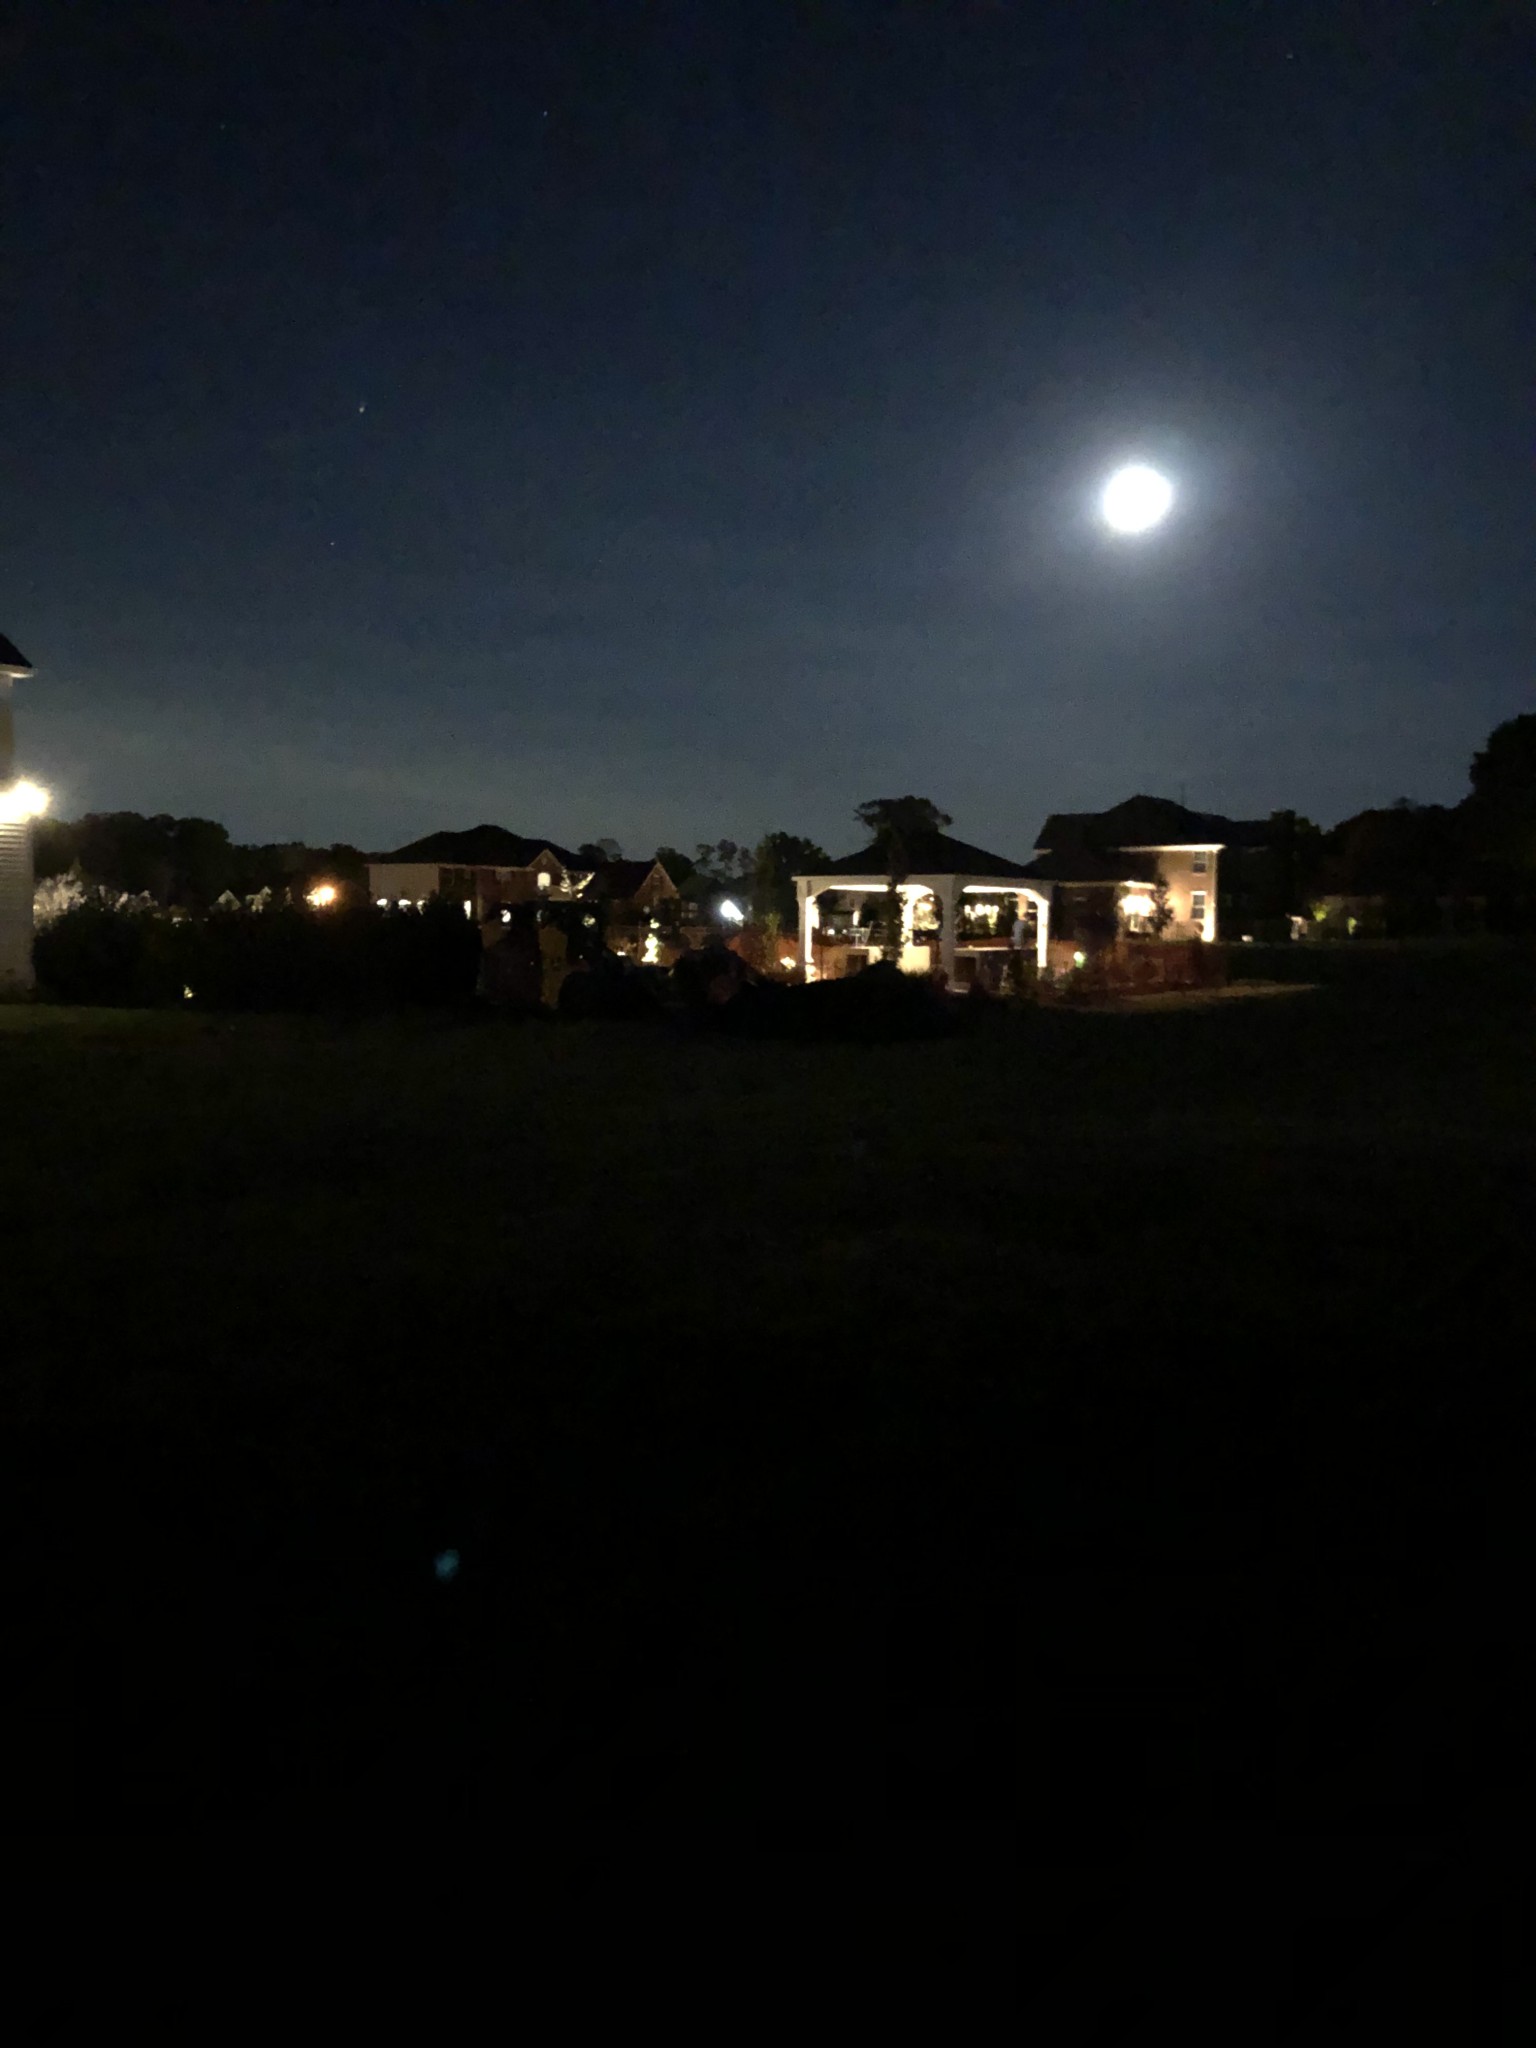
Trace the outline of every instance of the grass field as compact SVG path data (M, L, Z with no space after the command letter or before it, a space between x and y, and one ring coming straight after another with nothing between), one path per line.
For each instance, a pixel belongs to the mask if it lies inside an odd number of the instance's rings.
M1497 1448L1527 1416L1536 970L1527 954L1491 950L1252 953L1241 972L1323 984L1280 1000L997 1019L953 1042L868 1049L729 1043L645 1027L510 1026L474 1019L358 1023L27 1009L0 1010L6 1485L29 1811L46 1824L167 1829L261 1816L537 1819L585 1841L701 1821L752 1839L841 1846L954 1822L1066 1841L1101 1823L1433 1835L1466 1815L1497 1640L1485 1604L1494 1546L1513 1524Z

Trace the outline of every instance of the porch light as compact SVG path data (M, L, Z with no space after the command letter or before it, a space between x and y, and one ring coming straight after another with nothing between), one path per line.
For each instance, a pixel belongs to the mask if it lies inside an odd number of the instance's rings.
M732 899L723 899L718 908L718 915L723 922L740 925L745 922L745 915L741 907Z
M1155 907L1152 897L1144 893L1131 893L1121 897L1120 908L1123 914L1130 917L1149 917L1153 915Z
M48 810L51 800L50 792L31 781L22 779L0 794L0 824L22 823L42 815Z

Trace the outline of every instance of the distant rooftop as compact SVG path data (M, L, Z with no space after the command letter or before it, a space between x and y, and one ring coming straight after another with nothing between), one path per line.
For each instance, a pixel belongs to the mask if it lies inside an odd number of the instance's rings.
M1228 846L1264 845L1271 831L1267 820L1235 820L1218 814L1198 812L1165 798L1138 794L1101 813L1052 813L1043 824L1036 843L1038 850L1058 857L1078 848L1106 853L1118 848L1212 844Z
M913 875L963 874L978 877L1014 878L1027 875L1027 864L1000 856L936 831L911 834L906 841L906 870ZM809 870L817 875L888 875L890 860L877 841L861 851Z
M421 863L436 862L467 867L529 868L545 851L551 854L566 868L582 868L578 856L549 839L523 837L497 825L483 824L464 831L443 831L432 834L393 851L369 856L378 863Z
M596 870L592 890L588 892L616 901L625 901L635 896L659 864L654 857L650 859L618 860L606 862Z

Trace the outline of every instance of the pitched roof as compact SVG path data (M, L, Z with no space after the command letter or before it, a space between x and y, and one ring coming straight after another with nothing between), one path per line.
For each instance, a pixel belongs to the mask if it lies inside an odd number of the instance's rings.
M620 902L633 898L660 864L654 858L648 861L643 859L609 861L595 871L591 894ZM676 890L668 875L668 883Z
M1021 872L1025 879L1045 883L1113 884L1130 881L1151 882L1156 879L1157 855L1151 852L1100 851L1087 845L1068 843L1038 856Z
M906 867L910 874L960 874L1014 878L1027 873L1026 865L986 851L937 831L914 834L906 842ZM877 841L857 853L822 865L813 871L816 875L888 875L890 861Z
M1264 844L1270 831L1266 820L1234 820L1218 814L1198 812L1165 798L1138 794L1105 811L1094 813L1055 813L1047 817L1036 842L1040 848L1056 855L1070 848L1108 849L1131 846L1165 846L1210 843L1232 846Z
M17 671L27 674L32 674L32 665L16 646L4 635L0 633L0 671Z
M423 863L435 861L462 866L529 867L544 851L553 855L563 866L580 868L578 857L552 840L523 837L499 826L484 824L463 832L444 831L432 834L391 852L371 856L377 862Z

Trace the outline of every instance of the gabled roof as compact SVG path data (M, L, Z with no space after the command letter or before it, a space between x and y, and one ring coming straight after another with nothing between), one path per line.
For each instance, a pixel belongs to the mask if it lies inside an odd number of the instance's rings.
M936 831L912 835L906 843L906 870L913 875L964 874L979 877L1016 878L1027 873L1026 863L1007 859ZM856 854L826 863L812 871L817 875L888 875L889 859L877 841Z
M1080 843L1068 844L1040 855L1023 871L1024 878L1041 883L1117 884L1123 882L1152 882L1156 880L1157 856L1151 852L1100 851Z
M434 862L470 867L528 868L547 851L565 867L581 868L578 857L549 839L523 837L498 826L483 824L465 831L434 833L392 852L370 856L377 862L423 863Z
M675 894L676 887L664 867L653 858L650 862L643 859L609 861L595 871L590 894L620 902L634 897L659 866Z
M1198 812L1165 798L1138 794L1105 811L1094 813L1059 813L1048 816L1036 841L1038 848L1056 855L1076 846L1100 849L1212 844L1231 846L1264 844L1270 829L1264 820L1235 820L1218 814Z
M0 634L0 672L8 672L13 674L28 675L32 674L32 665L16 646L2 634Z

